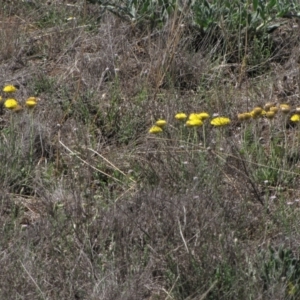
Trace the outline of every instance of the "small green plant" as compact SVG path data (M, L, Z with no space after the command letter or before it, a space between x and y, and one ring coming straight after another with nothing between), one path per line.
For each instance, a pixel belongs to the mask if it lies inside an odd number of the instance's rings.
M289 298L287 299L297 299L300 295L300 262L294 254L290 248L280 247L277 249L270 247L268 252L263 255L264 259L262 271L262 275L261 276L264 282L264 288L267 289L274 284L281 282L285 284L286 288L286 294Z
M55 90L55 79L48 76L42 73L37 72L38 74L34 77L32 79L31 86L32 84L32 89L35 95L38 95L42 93L53 94Z
M88 0L95 4L100 4L104 9L109 11L121 18L129 21L135 23L142 23L147 22L153 27L160 25L167 20L169 16L173 13L177 7L177 0L161 0L157 1L149 0L135 0L111 1L104 3L100 0Z
M56 6L51 5L49 9L45 10L46 9L40 8L42 12L39 19L37 23L40 28L47 28L55 26L60 26L68 22L66 18L70 17L64 9L63 10L64 6L61 6L61 9L58 9Z
M263 1L254 0L252 1L223 1L217 0L209 1L205 0L203 1L194 1L191 9L193 10L194 22L205 31L217 26L220 29L225 28L232 33L234 31L244 33L247 31L252 32L257 34L265 29L269 30L273 30L281 25L279 21L276 25L272 23L276 18L283 17L289 17L294 11L294 14L299 5L297 2L284 0L284 1L269 0Z

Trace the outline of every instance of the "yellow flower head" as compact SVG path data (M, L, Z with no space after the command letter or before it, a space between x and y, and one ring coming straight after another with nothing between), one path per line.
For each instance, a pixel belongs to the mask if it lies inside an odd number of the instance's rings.
M262 114L263 110L261 107L255 107L251 112L251 114L253 118L257 118L258 117Z
M299 122L300 121L300 117L299 114L293 114L295 115L291 116L290 120L293 122Z
M245 112L247 113L241 113L237 115L238 119L238 120L242 121L246 120L251 119L252 116L251 113Z
M267 117L265 118L272 119L274 118L276 113L273 111L267 111L265 115Z
M18 102L14 99L8 99L4 102L4 106L8 109L14 109L18 106Z
M245 113L238 114L238 120L243 121L248 120L252 118L252 114L247 112Z
M189 120L196 120L194 119L199 120L200 119L197 113L191 113L189 116Z
M175 119L180 120L185 120L187 117L188 116L184 113L178 113L175 115Z
M3 92L10 93L12 93L16 91L17 90L15 86L11 85L7 85L3 88Z
M269 108L269 111L272 111L276 114L278 111L278 107L277 106L273 106Z
M264 105L264 109L267 111L271 109L269 108L276 106L276 103L272 102L268 102Z
M244 114L244 119L247 120L251 119L252 117L251 113L247 112L245 113Z
M245 115L245 113L239 113L237 116L238 120L242 121L246 120Z
M191 127L195 127L204 125L203 124L203 123L200 119L194 118L195 119L190 119L186 122L186 126Z
M280 106L279 106L281 111L284 113L286 113L290 112L291 109L290 105L286 104L280 104Z
M159 119L159 120L155 122L155 125L159 127L163 127L168 123L164 120L162 119Z
M37 98L32 96L33 97L29 97L27 100L27 101L32 100L33 101L37 101Z
M151 127L149 131L149 133L153 134L157 134L163 131L161 127L155 125Z
M30 108L34 108L37 104L36 98L34 97L29 97L26 101L25 103L26 107Z
M262 109L261 116L266 116L266 112L267 111L263 110Z
M229 118L225 117L217 117L213 119L212 119L210 123L212 123L210 124L217 127L221 126L225 126L229 124L231 123L229 122L231 122Z
M209 118L210 116L208 113L204 112L200 113L197 114L197 115L200 120L205 120Z

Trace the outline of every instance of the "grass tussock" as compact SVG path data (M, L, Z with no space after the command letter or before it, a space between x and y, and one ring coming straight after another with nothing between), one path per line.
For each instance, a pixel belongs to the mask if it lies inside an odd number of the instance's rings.
M282 1L249 2L232 1L226 5L218 0L189 3L138 1L102 4L98 1L0 1L0 86L0 192L0 299L143 299L147 300L178 299L298 299L300 294L299 229L300 206L299 105L299 39L297 3Z

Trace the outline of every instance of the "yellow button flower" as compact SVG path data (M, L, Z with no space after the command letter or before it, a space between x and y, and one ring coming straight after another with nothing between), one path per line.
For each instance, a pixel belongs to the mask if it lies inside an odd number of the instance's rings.
M167 123L165 120L161 119L155 122L156 127L157 126L160 127L164 127Z
M188 116L184 113L178 113L175 115L175 119L180 120L185 120L187 117Z
M264 109L267 111L271 109L269 108L276 106L276 103L272 102L268 102L264 105Z
M29 97L27 100L27 101L31 100L32 101L37 101L37 98L32 96L33 97Z
M208 113L204 112L200 113L197 114L197 115L200 120L205 120L209 118L210 116Z
M265 118L272 119L274 118L276 113L273 111L267 111L265 115L267 117Z
M163 131L161 127L155 125L151 127L149 131L149 133L153 134L157 134L162 132Z
M248 112L244 113L241 113L237 115L238 120L242 121L250 119L252 117L251 114L252 113L247 113Z
M244 112L244 116L245 120L248 120L252 118L252 117L251 113L247 112L245 114Z
M244 113L239 113L237 116L238 120L242 121L246 119L245 118Z
M29 97L26 101L25 103L26 107L30 108L34 108L37 104L36 98L34 97Z
M286 113L290 112L291 109L290 105L286 104L280 104L280 106L279 106L281 111L284 113Z
M4 102L4 106L8 109L14 109L18 106L18 102L14 99L8 99Z
M278 107L274 106L273 106L269 108L269 111L272 111L276 114L278 111Z
M3 88L3 92L10 93L12 93L16 91L17 90L15 86L11 85L7 85Z
M210 124L217 127L221 126L225 126L229 124L231 123L229 122L231 122L229 118L225 117L217 117L213 119L212 119L210 123L212 123Z
M300 116L297 114L293 114L295 115L291 116L290 120L293 122L299 122L300 120Z
M200 119L197 113L191 113L189 116L189 120L195 120L193 119L198 120Z
M261 107L255 107L251 112L251 114L253 118L257 118L262 114L263 110Z
M191 127L195 127L204 125L203 124L203 123L200 119L194 118L195 119L190 119L186 122L186 126Z

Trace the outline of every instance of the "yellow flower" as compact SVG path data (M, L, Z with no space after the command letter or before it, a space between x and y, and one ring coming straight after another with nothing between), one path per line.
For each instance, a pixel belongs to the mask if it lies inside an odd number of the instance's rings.
M242 121L246 120L251 119L252 116L251 113L245 112L247 113L242 113L238 114L238 120Z
M217 127L221 126L225 126L229 124L231 123L229 122L231 122L229 118L225 117L217 117L213 119L212 119L210 123L212 123L210 124Z
M289 119L293 122L299 122L300 120L300 116L297 114L295 114Z
M186 122L186 126L191 127L195 127L204 125L203 124L203 123L200 119L194 118L195 119L190 119Z
M278 111L278 107L274 106L273 106L269 108L269 111L272 111L276 114Z
M237 116L238 120L242 121L246 120L245 117L245 113L239 113Z
M18 102L14 99L7 99L4 104L4 106L8 109L14 109L18 106Z
M162 119L159 119L159 120L155 122L155 125L159 127L163 127L168 123L164 120Z
M209 118L210 116L208 113L204 112L200 113L197 114L197 115L200 120L205 120Z
M272 102L268 102L264 105L264 109L267 111L271 109L269 108L276 106L276 103Z
M269 119L273 119L275 116L275 112L273 111L267 111L265 115L267 119L268 118Z
M34 97L30 97L26 100L25 105L29 108L34 108L37 104L36 98Z
M251 112L251 114L253 118L257 118L258 117L262 114L263 110L261 107L255 107Z
M188 116L184 113L178 113L175 115L175 119L180 120L185 120L187 117Z
M191 113L189 116L189 120L196 120L194 119L199 120L200 119L197 113Z
M3 88L3 92L10 93L12 93L16 91L17 90L15 86L11 85L7 85Z
M37 101L37 98L32 96L33 97L29 97L27 100L27 101L32 100L33 101Z
M284 113L288 113L291 109L290 105L286 104L280 104L280 106L279 106L281 111Z
M247 120L251 119L252 116L251 113L247 112L243 114L245 115L244 116L245 120Z
M149 131L149 133L153 134L157 134L163 131L161 127L155 125L151 127Z

